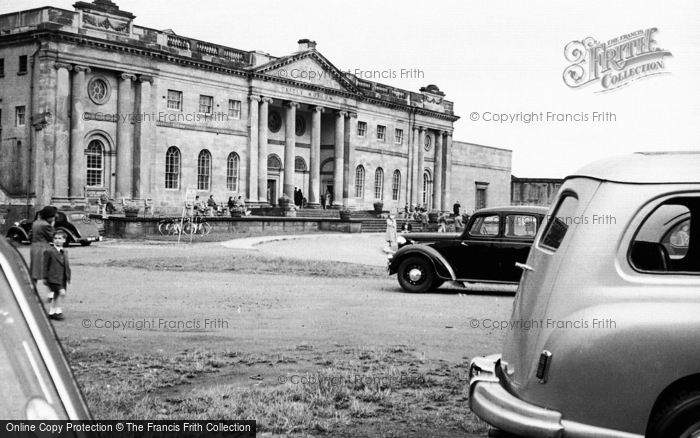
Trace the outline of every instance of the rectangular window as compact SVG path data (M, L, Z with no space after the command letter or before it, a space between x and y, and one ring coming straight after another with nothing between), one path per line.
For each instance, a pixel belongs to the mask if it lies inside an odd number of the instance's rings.
M17 127L20 127L25 125L25 106L17 106L16 109L16 123L15 123Z
M4 77L4 58L0 58L0 77Z
M367 127L367 123L362 121L358 121L357 128L357 135L360 137L364 137L366 133Z
M19 63L18 74L23 74L27 73L27 55L22 55L20 56L19 57Z
M208 114L212 114L213 106L213 97L211 96L200 95L199 102L199 112L201 113Z
M386 135L386 127L382 125L377 125L377 139L380 141L385 141Z
M475 219L468 233L473 236L497 236L499 233L499 215L486 215L484 216L480 216Z
M476 182L475 210L487 207L487 191L488 183L484 183Z
M241 118L241 101L237 100L229 100L228 115L230 117L237 120Z
M547 220L547 227L540 240L541 245L551 250L555 250L559 248L568 230L569 226L577 220L576 215L578 200L574 195L569 193L564 195L559 202L552 215Z
M167 108L173 110L182 111L182 99L183 95L181 91L173 90L168 90L167 101Z
M529 215L507 215L505 218L505 236L510 237L521 238L534 237L537 230L537 222L536 217Z
M396 128L398 129L395 129L395 143L398 144L402 144L403 142L403 131L404 130Z

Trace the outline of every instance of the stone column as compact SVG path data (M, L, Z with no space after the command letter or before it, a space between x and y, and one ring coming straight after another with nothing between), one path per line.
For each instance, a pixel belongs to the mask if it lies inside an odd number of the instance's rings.
M153 77L146 75L140 75L138 79L140 84L138 95L138 112L140 116L137 121L135 135L135 141L133 149L133 197L137 198L141 198L145 196L149 193L150 181L150 173L152 164L149 151L153 148L153 128L156 122L151 117L153 113L152 109L151 88L153 81Z
M411 162L411 180L410 178L411 192L410 203L417 207L419 204L419 184L418 159L417 159L419 143L419 127L414 126L412 135Z
M258 133L259 127L259 108L260 96L248 95L249 102L248 141L247 156L248 154L247 166L248 176L247 181L248 195L247 193L248 202L256 203L258 199L259 154L258 150L259 146L259 137Z
M450 197L451 189L452 158L452 150L453 146L451 133L447 131L444 146L444 177L442 191L442 210L449 210L451 207L451 201Z
M293 200L294 196L295 154L296 134L296 110L300 105L295 102L287 102L285 106L285 146L284 153L283 192Z
M344 186L343 182L344 164L344 137L345 117L347 113L343 111L336 112L335 131L334 158L334 182L333 207L340 207L343 202L343 190Z
M70 151L70 120L69 120L71 105L70 95L71 91L70 71L72 70L72 65L61 62L56 62L55 67L57 71L56 96L55 138L53 164L54 171L53 190L53 196L58 197L67 197L69 186L68 182ZM31 120L31 114L25 113L26 120Z
M418 163L417 167L418 169L418 195L419 203L423 206L423 179L425 164L424 160L425 152L425 148L426 128L420 127L419 135L417 159Z
M310 172L308 206L311 208L320 208L320 203L319 196L322 196L320 192L320 167L321 119L321 114L325 108L317 106L312 109L311 141L310 158Z
M134 195L133 184L134 176L133 167L134 163L133 142L134 136L132 123L134 110L134 94L132 88L132 81L136 79L136 75L124 73L120 75L119 81L118 92L116 159L116 197L119 198L125 197L130 198Z
M73 67L75 72L72 79L72 95L71 118L70 147L70 174L69 195L72 197L81 197L86 195L85 192L86 165L84 151L86 146L84 143L84 126L83 122L84 110L83 104L86 92L85 75L90 72L90 68L77 65Z
M443 170L443 139L444 131L437 131L435 137L434 173L433 206L437 209L443 210L442 205Z
M258 198L259 202L267 203L267 173L268 139L268 123L269 105L274 100L266 97L262 97L259 105L258 128ZM270 201L274 203L274 199Z
M343 205L347 207L354 205L355 175L355 148L352 142L352 133L356 132L356 125L357 113L349 112L345 120L344 145L344 155L343 178L344 185L343 194Z

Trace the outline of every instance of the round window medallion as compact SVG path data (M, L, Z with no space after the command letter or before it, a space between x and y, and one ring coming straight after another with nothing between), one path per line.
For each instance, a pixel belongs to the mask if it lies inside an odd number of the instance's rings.
M431 149L431 137L427 135L425 137L425 150L427 151Z
M281 118L280 114L276 111L271 111L269 114L268 123L268 127L271 132L275 133L279 131L281 127Z
M296 116L295 126L295 130L296 136L303 136L306 130L306 123L304 118L300 116Z
M88 94L90 98L94 103L99 105L103 104L107 102L110 96L111 88L108 82L104 79L100 77L94 77L89 81L88 86Z

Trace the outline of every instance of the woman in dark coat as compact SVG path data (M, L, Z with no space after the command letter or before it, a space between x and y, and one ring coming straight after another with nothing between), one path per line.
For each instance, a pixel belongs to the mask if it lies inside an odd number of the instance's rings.
M51 206L45 206L39 213L39 217L32 223L32 231L30 257L30 271L31 277L35 284L39 280L43 279L43 260L44 252L48 249L53 241L54 230L53 225L56 213L56 208Z

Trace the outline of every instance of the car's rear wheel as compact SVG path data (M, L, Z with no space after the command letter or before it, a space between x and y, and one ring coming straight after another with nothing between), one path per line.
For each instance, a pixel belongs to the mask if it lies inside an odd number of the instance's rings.
M423 293L432 290L435 284L436 276L434 269L430 261L422 257L410 257L401 262L397 273L398 281L402 288L408 292L417 293Z
M692 390L679 393L668 401L664 406L656 415L651 425L648 436L651 438L700 438L700 390Z

